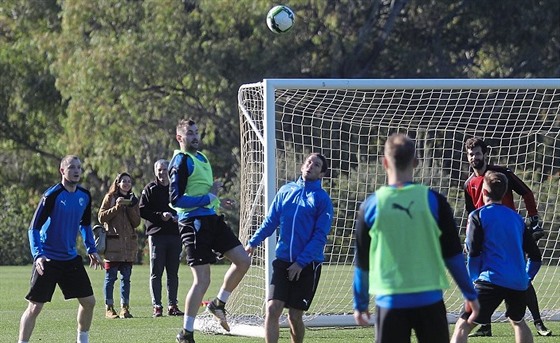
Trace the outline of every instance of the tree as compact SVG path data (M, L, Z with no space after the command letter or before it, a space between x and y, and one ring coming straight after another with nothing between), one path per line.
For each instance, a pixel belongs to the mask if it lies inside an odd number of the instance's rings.
M91 190L96 213L102 197L116 174L124 169L134 177L136 193L151 179L153 162L160 158L169 158L176 147L174 127L180 118L192 117L203 130L203 149L213 162L214 174L225 182L227 196L238 196L239 127L236 92L241 84L269 78L300 77L311 78L542 77L560 77L560 26L557 19L560 3L553 0L496 2L415 0L376 1L362 0L294 0L289 4L296 14L296 25L288 34L278 35L267 30L265 16L272 4L263 0L218 1L214 0L144 0L140 1L112 0L102 1L4 0L0 8L0 160L10 167L0 170L0 195L13 192L12 184L18 185L29 209L7 208L10 219L32 212L41 192L58 177L58 162L63 155L71 153L81 156L86 170L83 184ZM20 221L17 230L24 232L30 217Z

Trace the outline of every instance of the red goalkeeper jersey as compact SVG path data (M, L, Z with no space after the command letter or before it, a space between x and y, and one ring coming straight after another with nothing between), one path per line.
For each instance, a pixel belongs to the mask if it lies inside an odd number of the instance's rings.
M509 169L505 167L490 165L488 165L486 170L496 171L505 174L508 180L508 189L501 202L515 211L516 209L513 198L513 191L520 195L523 199L529 216L533 216L538 215L537 207L534 196L530 188ZM466 181L464 185L465 201L465 207L468 213L469 213L478 208L484 206L483 195L482 189L483 185L484 175L478 176L473 172Z

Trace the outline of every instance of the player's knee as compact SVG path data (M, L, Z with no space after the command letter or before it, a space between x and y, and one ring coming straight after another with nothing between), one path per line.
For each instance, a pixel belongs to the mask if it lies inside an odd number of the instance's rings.
M28 309L27 311L29 316L32 317L37 317L41 311L44 305L44 303L30 302L29 301Z
M294 309L290 309L288 312L288 320L292 323L298 323L302 322L303 315L303 311Z
M239 269L245 272L250 268L251 263L251 259L248 255L244 254L246 255L242 255L237 264L236 264Z
M283 310L284 306L282 302L271 300L272 301L268 301L266 311L266 316L272 318L279 318Z
M79 302L82 307L87 310L93 310L94 306L95 308L96 301L94 295L83 298L79 298Z
M251 263L251 258L245 251L242 246L237 246L237 247L229 251L225 254L231 261L237 269L243 272L247 272L250 267Z

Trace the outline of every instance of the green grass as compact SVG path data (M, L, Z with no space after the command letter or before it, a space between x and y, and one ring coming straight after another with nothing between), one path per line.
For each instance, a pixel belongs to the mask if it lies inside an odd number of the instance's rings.
M104 271L89 270L97 300L93 324L90 333L91 341L95 343L109 343L122 341L131 342L174 342L174 338L182 324L182 318L172 317L152 318L148 279L149 271L147 266L134 266L132 275L131 298L131 312L136 318L125 320L121 319L109 320L104 318L104 311L102 290ZM28 290L31 267L2 266L0 270L0 319L0 342L15 342L17 338L20 318L27 305L24 297ZM51 303L46 304L38 319L32 338L32 342L74 342L76 335L76 316L77 300L64 301L58 288ZM331 328L309 328L306 333L306 342L373 342L373 328L353 328L349 329ZM512 327L506 323L495 323L493 327L494 338L471 338L469 342L504 343L513 341ZM259 339L243 337L216 335L196 333L197 342L234 343L264 341ZM192 280L189 268L182 264L180 274L179 301L182 309L183 300ZM226 266L214 266L212 272L216 277L207 294L207 298L213 297L217 292ZM550 322L546 325L554 332L555 337L535 337L535 343L557 341L560 333L560 322ZM289 333L287 329L281 329L280 341L289 342ZM114 299L118 299L118 287L116 287ZM163 300L167 301L164 293Z

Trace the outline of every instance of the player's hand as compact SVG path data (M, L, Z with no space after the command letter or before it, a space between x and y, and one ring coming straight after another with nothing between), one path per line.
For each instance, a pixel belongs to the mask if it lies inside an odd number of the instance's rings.
M362 311L354 310L354 318L357 325L364 326L369 326L369 320L371 319L371 315L369 311L369 310Z
M478 299L474 299L476 300L465 300L465 312L470 312L470 315L467 321L470 324L474 324L474 321L478 315L479 314L480 306Z
M173 218L173 217L172 213L168 212L163 212L161 215L163 221L168 221L168 220Z
M218 192L219 192L223 185L224 184L220 181L214 181L213 186L211 188L209 193L210 193L217 196Z
M245 251L249 254L247 255L252 256L253 252L254 252L255 248L250 246L251 245L247 245L245 248Z
M236 203L235 200L228 198L224 199L221 199L220 207L224 209L230 210L234 209Z
M300 275L302 270L302 267L297 264L297 262L295 262L287 268L288 274L288 280L291 281L295 281L299 280Z
M544 235L544 231L541 226L539 222L539 215L531 216L530 227L532 231L532 235L534 240L537 241L543 237Z
M102 265L102 260L98 253L91 253L93 254L88 254L88 255L90 259L90 267L97 269L99 266L102 270L104 268L101 268Z
M39 275L43 275L44 273L44 265L47 260L48 262L48 259L47 258L43 256L39 256L35 261L35 268L36 270Z

